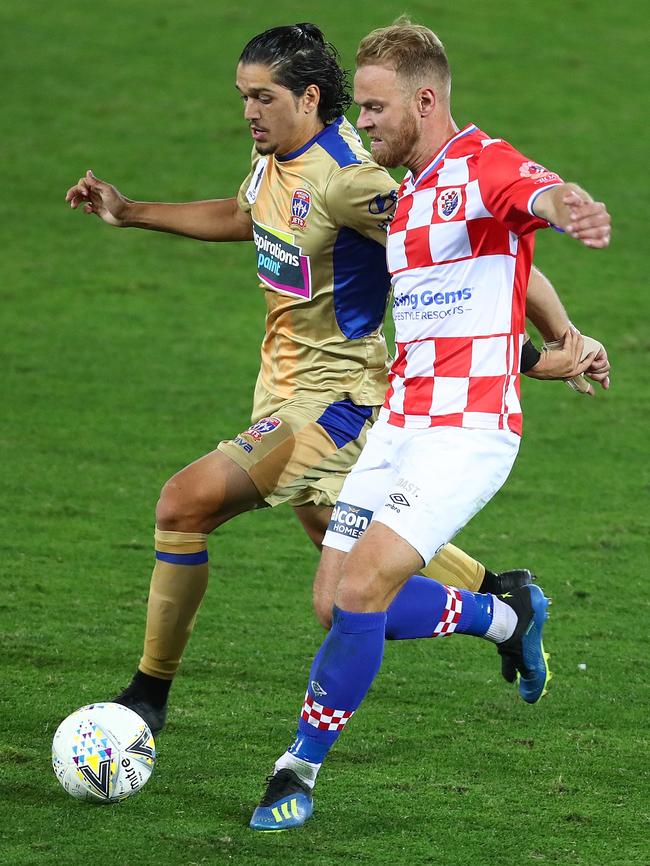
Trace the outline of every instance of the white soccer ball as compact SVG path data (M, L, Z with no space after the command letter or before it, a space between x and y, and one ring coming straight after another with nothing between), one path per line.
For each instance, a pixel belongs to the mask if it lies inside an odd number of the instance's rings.
M149 728L142 718L130 709L118 704L109 702L88 705L78 709L61 722L54 736L52 747L52 762L55 775L65 790L75 798L106 802L119 801L135 793L145 784L152 774L156 757L154 740Z

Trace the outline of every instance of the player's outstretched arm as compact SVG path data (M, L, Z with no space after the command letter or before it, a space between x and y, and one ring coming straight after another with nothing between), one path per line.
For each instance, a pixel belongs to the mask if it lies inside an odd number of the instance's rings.
M122 195L116 187L99 179L89 170L66 194L66 200L74 210L82 204L84 213L93 214L109 224L120 227L134 227L171 233L208 241L227 241L250 240L252 236L252 224L250 215L241 211L235 198L209 200L177 204L133 201Z
M532 206L534 214L566 232L570 236L591 248L603 248L609 245L611 233L611 218L603 202L594 202L591 196L574 183L563 183L541 192L535 199Z

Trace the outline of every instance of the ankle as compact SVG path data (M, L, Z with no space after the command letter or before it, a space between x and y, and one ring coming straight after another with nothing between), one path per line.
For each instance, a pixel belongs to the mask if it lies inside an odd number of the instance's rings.
M314 763L298 757L287 751L276 761L274 769L274 775L283 769L288 769L293 771L310 789L314 787L318 772L321 766L321 763Z
M503 643L511 637L517 625L518 618L514 609L496 596L492 594L493 606L493 620L484 636L485 639L498 644Z
M155 706L159 707L163 707L167 701L169 693L173 680L167 680L147 674L138 669L133 678L131 685L151 703Z

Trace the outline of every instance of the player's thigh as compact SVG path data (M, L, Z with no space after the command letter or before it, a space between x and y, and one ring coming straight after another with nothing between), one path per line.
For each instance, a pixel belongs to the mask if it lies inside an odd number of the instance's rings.
M396 481L395 467L389 459L394 443L394 431L387 426L376 423L367 435L367 440L358 460L344 481L339 497L333 509L331 519L323 542L324 546L348 553L356 542L364 533L370 524L376 511L382 506L385 499L386 492Z
M402 430L398 435L400 440L397 454L395 483L386 491L385 500L375 512L375 520L389 527L418 551L426 564L494 495L507 479L518 451L520 438L509 431L487 430L447 427L435 427L419 431Z
M156 509L156 521L159 528L186 531L210 532L220 524L243 512L266 505L245 471L224 454L216 450L195 461L174 475L164 486Z
M375 436L375 427L367 433L367 440L357 461L343 482L323 543L322 555L314 581L313 597L315 611L320 622L327 628L331 622L331 612L341 575L341 567L346 555L370 524L374 508L382 503L384 491L394 478L383 456L386 447L381 437Z

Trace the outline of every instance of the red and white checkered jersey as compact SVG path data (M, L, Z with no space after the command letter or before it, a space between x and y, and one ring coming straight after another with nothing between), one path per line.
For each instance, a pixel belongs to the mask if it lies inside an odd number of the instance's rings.
M505 141L490 138L471 124L450 139L416 178L409 172L400 188L396 212L388 232L387 259L393 285L393 313L396 329L396 356L389 375L390 384L380 416L395 426L419 428L439 425L511 430L521 435L522 417L519 396L519 362L524 330L526 289L533 255L535 230L549 225L531 212L537 194L562 182L559 176L525 157Z

